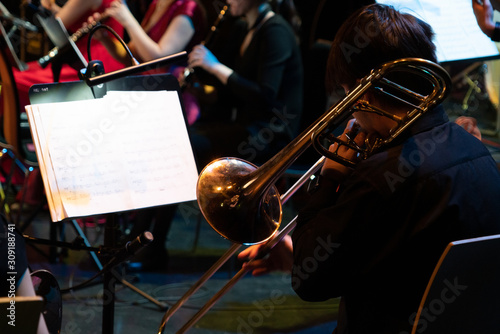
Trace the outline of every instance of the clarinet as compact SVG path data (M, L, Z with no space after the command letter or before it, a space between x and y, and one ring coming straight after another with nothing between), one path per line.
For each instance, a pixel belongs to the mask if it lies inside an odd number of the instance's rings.
M224 5L222 9L219 13L214 23L211 27L206 37L201 43L201 45L206 45L210 42L214 35L220 22L221 22L227 12L228 6ZM194 73L194 69L187 67L184 71L184 78L180 84L180 88L185 88L192 80L192 76Z
M229 6L225 5L220 12L217 17L214 23L211 27L204 41L202 41L201 45L206 45L210 42L214 35L216 31L218 26L224 17L227 11L228 7Z
M90 32L95 26L99 24L110 16L103 14L99 20L85 26L79 29L69 37L75 43ZM43 68L47 67L50 62L59 54L60 48L56 46L48 52L45 56L41 57L38 61L39 65Z

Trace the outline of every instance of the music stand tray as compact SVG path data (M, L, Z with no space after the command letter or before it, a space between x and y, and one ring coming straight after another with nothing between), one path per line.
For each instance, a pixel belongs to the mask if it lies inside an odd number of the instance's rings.
M140 124L134 124L138 130L137 135L134 140L142 145L140 155L148 157L160 155L157 147L158 141L151 144L147 142L141 143L153 133L159 133L157 126L157 116L166 116L172 124L165 124L160 132L175 133L174 126L179 127L181 122L186 135L187 134L186 121L180 97L180 89L177 79L169 74L125 77L90 87L84 82L76 82L33 85L30 90L30 101L35 104L26 107L41 169L48 199L53 199L53 203L63 197L59 187L52 189L50 185L52 180L50 174L57 175L53 167L56 163L49 144L52 139L49 134L57 128L66 131L68 126L75 126L79 129L83 128L81 123L74 124L74 120L70 117L65 116L71 107L75 108L79 105L83 106L82 111L83 119L87 120L89 112L88 105L101 106L93 113L101 115L95 119L111 119L114 112L118 112L124 105L116 105L116 110L102 109L101 101L117 92L126 91L119 96L135 95L134 91L150 93L161 93L160 97L168 97L168 100L161 100L159 110L155 110L151 115L156 116L149 120L146 113L140 114L144 109L144 105L136 105L128 111L137 114ZM195 199L195 186L198 174L193 154L185 151L186 141L178 137L175 142L167 145L175 148L172 152L182 151L181 155L190 163L184 164L175 164L175 167L158 164L154 164L155 169L166 168L160 172L167 175L175 170L187 176L190 185L187 192L174 187L168 187L164 197L157 197L159 202L154 205L165 205L182 201ZM106 207L106 211L98 211L88 203L93 203L91 194L89 202L82 202L80 209L84 209L87 215L107 214L104 247L108 249L115 247L113 234L115 222L114 214L121 210L127 211L132 208L122 209L116 210L118 197L113 197L109 200L103 200L97 197L100 203ZM114 298L112 301L103 304L103 333L113 333L113 310ZM53 221L59 221L63 219L81 217L86 215L72 215L67 210L68 206L63 203L62 211L53 210L56 206L49 204ZM104 277L105 295L114 297L114 285L117 279L106 273ZM109 137L115 148L116 139L115 134L121 140L124 136L117 130ZM138 209L153 206L142 199L133 208ZM53 112L55 108L62 108L56 119L44 117ZM110 166L123 164L125 161L111 161L107 158L105 164ZM99 170L102 166L91 162L88 167L84 166L87 171L93 171L92 164ZM95 184L96 180L100 179L97 174L92 174L89 182ZM172 201L172 195L177 196L184 192L182 199ZM125 192L134 193L137 187L126 188ZM85 189L79 187L75 194L83 194ZM100 128L95 126L99 122L90 124L90 130ZM79 178L81 174L74 174L71 170L69 175ZM104 196L108 196L109 188L103 189ZM71 149L71 144L64 141L63 145ZM175 94L176 103L171 105L170 102L174 102L171 94ZM164 159L174 159L177 157L166 155ZM152 123L156 130L152 132L149 127ZM163 92L150 92L153 91L167 91L168 95ZM114 191L118 188L111 188L112 196ZM175 106L180 103L180 110ZM176 108L169 111L169 106ZM62 137L52 142L63 140ZM131 145L131 138L126 138ZM120 128L118 122L113 124ZM89 156L87 160L95 161ZM63 213L60 217L56 212ZM89 105L86 100L92 100ZM131 150L128 155L134 155ZM98 150L97 145L92 149ZM159 180L157 184L164 184ZM165 188L161 187L163 192Z
M1 47L7 50L6 54L9 62L11 65L20 71L25 71L28 67L28 65L19 59L10 40L7 33L4 28L3 24L0 23L0 47Z
M78 48L75 43L70 37L65 27L60 19L52 16L47 17L43 17L37 14L37 18L44 29L47 35L52 42L58 49L59 54L55 57L61 57L62 54L68 55L67 51L71 52L69 54L76 58L78 64L70 64L78 71L83 68L87 68L88 64L87 61ZM54 83L59 81L60 68L61 64L59 59L58 66L53 65Z

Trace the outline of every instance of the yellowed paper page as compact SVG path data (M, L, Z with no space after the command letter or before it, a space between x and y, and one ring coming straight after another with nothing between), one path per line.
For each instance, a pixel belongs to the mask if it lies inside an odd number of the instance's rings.
M51 212L54 222L69 217L77 217L128 210L187 201L196 199L197 171L177 92L158 91L150 92L121 92L109 92L103 99L33 105L29 114L30 125L35 122L34 133L38 135L37 153L44 165L44 182L47 192L51 193L52 208Z

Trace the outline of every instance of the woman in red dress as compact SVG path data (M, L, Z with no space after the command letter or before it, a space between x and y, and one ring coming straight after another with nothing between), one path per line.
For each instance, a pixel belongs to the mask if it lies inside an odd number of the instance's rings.
M163 57L183 51L190 51L193 46L201 42L206 33L206 20L204 8L196 0L153 0L148 9L141 23L137 21L125 4L120 1L115 0L104 13L112 17L122 24L130 38L128 46L134 57L140 62L145 62ZM95 35L115 58L124 64L131 65L132 61L130 57L114 38L105 38L106 32ZM183 100L187 120L190 125L197 119L199 112L197 104L193 97L187 93L183 93ZM153 72L169 72L179 78L186 64L182 64L159 69ZM89 21L99 20L102 15L96 14Z

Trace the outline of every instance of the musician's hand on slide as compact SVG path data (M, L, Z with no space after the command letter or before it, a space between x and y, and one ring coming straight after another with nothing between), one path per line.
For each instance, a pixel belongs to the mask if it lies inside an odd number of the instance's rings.
M269 255L263 258L249 262L248 261L256 256L263 244L255 245L249 247L238 254L238 258L240 261L244 261L243 268L247 269L251 272L253 276L259 276L275 271L279 271L290 272L293 264L293 247L291 237L287 235L270 251Z
M334 171L335 175L339 175L347 176L351 171L349 168L341 164L330 159L326 159L324 164L322 168L322 174L326 174L330 171ZM349 148L344 145L339 146L337 143L330 145L329 152L335 152L336 150L338 155L351 161L355 159L357 152ZM347 141L347 134L351 133L355 127L355 120L353 119L348 122L348 123L343 133L340 137L340 140ZM359 131L354 138L354 140L358 146L362 147L366 138L366 133L362 131Z
M485 34L491 38L495 27L495 23L493 20L493 8L491 4L490 0L472 0L472 5L475 17L480 28Z

